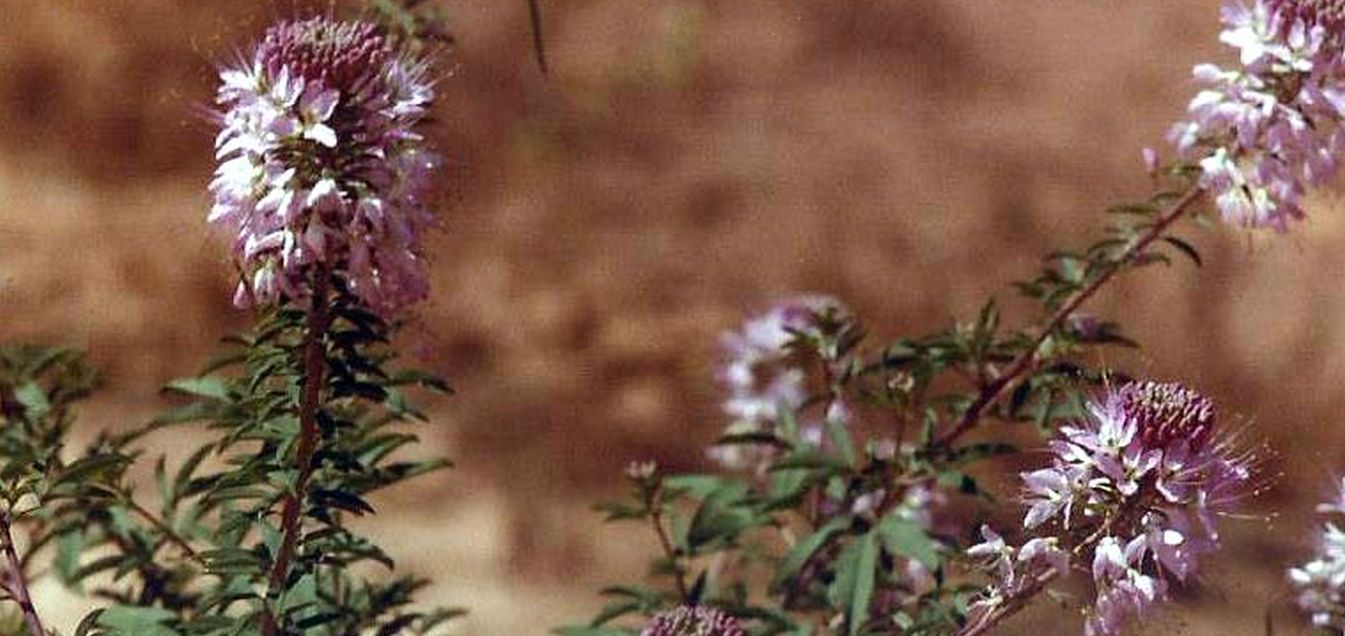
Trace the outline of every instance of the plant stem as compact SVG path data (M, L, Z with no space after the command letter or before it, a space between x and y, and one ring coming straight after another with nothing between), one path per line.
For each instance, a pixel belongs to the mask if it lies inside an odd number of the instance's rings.
M33 604L22 565L17 553L11 532L12 521L9 511L4 511L0 516L0 540L3 544L5 563L3 586L5 590L21 608L30 636L46 636L47 633Z
M691 603L690 594L685 579L685 572L664 526L662 518L662 484L659 484L658 489L654 492L650 507L650 518L663 550L672 567L674 582L678 593L683 603Z
M326 361L324 341L329 322L327 302L330 272L326 266L317 273L313 286L304 338L303 383L299 408L300 434L296 451L295 463L298 473L292 490L285 495L282 512L281 530L282 540L268 575L268 597L280 590L288 574L302 528L303 499L313 470L313 459L320 436L317 415L321 402L321 390L325 379ZM262 616L263 635L274 636L278 633L279 625L269 604Z
M1150 246L1164 234L1168 228L1185 214L1205 193L1204 189L1197 186L1192 188L1180 199L1161 215L1151 227L1127 248L1125 252L1088 284L1071 295L1050 318L1031 346L1016 358L1005 372L981 389L977 397L967 409L955 427L932 444L934 448L950 448L953 442L978 425L982 417L1017 379L1035 366L1042 344L1063 325L1072 314Z
M544 40L540 0L527 0L532 31L532 41L535 60L541 73L546 76L549 72Z

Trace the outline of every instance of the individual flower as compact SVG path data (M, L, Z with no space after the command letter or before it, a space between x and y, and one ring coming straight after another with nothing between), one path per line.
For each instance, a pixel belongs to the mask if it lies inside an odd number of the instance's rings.
M965 554L979 563L981 567L991 574L993 581L968 608L968 623L973 625L989 619L987 615L1003 605L1007 600L1035 593L1046 578L1067 574L1070 566L1070 556L1056 537L1039 537L1031 539L1021 546L1012 545L990 527L983 525L980 530L983 541L967 549Z
M1345 24L1339 0L1228 0L1222 12L1224 27L1220 40L1239 51L1240 65L1227 69L1209 63L1195 66L1194 77L1205 86L1188 105L1188 119L1174 126L1169 137L1184 157L1200 164L1200 184L1210 192L1225 220L1242 226L1286 229L1289 220L1303 217L1302 200L1309 187L1322 185L1335 175L1345 143L1341 122L1345 115Z
M1191 389L1175 383L1135 382L1116 388L1089 405L1086 419L1061 428L1059 437L1049 444L1054 460L1050 467L1023 473L1023 499L1028 509L1023 524L1041 539L1057 541L1051 558L1069 555L1091 571L1096 597L1085 626L1087 634L1116 634L1125 623L1142 614L1152 604L1166 598L1169 581L1186 581L1195 573L1200 557L1219 548L1216 518L1249 491L1254 456L1239 450L1234 436L1220 429L1212 402ZM1015 584L1022 576L999 562L996 583L987 600L1009 597L1014 591L1030 589ZM1037 554L1027 543L1016 554Z
M1313 559L1288 571L1289 582L1295 592L1295 600L1300 609L1308 615L1314 626L1345 632L1345 533L1333 522L1327 522L1317 538ZM1345 480L1341 480L1337 496L1330 502L1318 506L1317 511L1322 514L1336 516L1345 515Z
M438 164L418 130L434 99L427 63L386 39L372 23L341 22L322 17L281 23L269 29L249 56L221 72L216 100L220 130L215 144L219 165L210 187L215 200L207 221L232 232L232 252L242 272L234 303L244 307L288 301L307 302L315 277L332 272L369 308L386 317L427 296L428 286L420 240L434 218L426 203L430 177Z
M845 309L837 300L824 296L805 295L791 298L777 303L765 312L749 319L737 330L725 333L720 339L725 359L716 375L728 393L722 408L733 420L726 431L730 436L773 432L779 423L782 412L797 414L810 397L810 382L817 382L809 373L818 362L793 346L799 335L817 331L819 319L826 313L845 314ZM741 468L756 466L771 455L771 448L738 443L714 446L710 451L711 457L730 467ZM848 408L841 400L831 400L822 417L827 422L847 423L851 415ZM800 422L800 435L806 442L821 444L823 422Z
M736 619L717 609L698 605L696 606L682 606L655 616L641 632L641 636L746 636L746 632Z

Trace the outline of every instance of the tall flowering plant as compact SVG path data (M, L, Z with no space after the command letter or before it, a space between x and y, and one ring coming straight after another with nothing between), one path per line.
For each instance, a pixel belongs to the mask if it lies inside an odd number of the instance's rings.
M1203 86L1171 133L1171 161L1152 148L1142 153L1156 188L1145 200L1113 207L1105 237L1083 249L1052 251L1039 275L1014 283L1017 293L1041 307L1038 319L1019 329L1004 325L997 301L988 301L976 317L927 335L871 346L859 321L837 301L823 297L789 298L724 337L727 358L720 373L730 425L709 454L725 470L706 474L665 474L649 463L632 466L630 499L601 505L611 520L642 522L658 537L661 550L650 571L661 584L612 586L602 591L611 601L589 622L555 630L564 636L610 636L656 631L675 617L712 607L748 634L989 634L1056 583L1076 577L1088 581L1078 629L1086 634L1117 635L1195 578L1220 545L1220 519L1263 486L1256 450L1218 418L1213 400L1179 383L1144 380L1096 364L1103 346L1137 346L1115 322L1084 312L1084 305L1121 274L1186 257L1200 265L1200 254L1176 233L1182 220L1212 211L1235 227L1286 230L1304 214L1304 196L1335 175L1345 139L1345 4L1330 0L1228 0L1220 39L1239 53L1233 66L1198 65L1193 74ZM994 500L978 481L978 462L1019 451L992 422L1032 422L1046 438L1047 464L1021 474L1022 524L1007 525L986 505ZM1303 605L1322 626L1336 624L1345 577L1332 572L1330 526L1320 558L1290 573Z
M399 366L389 342L406 311L428 294L423 237L435 222L428 198L437 160L421 131L436 96L421 21L394 28L372 22L321 17L285 21L269 28L259 43L221 72L216 104L218 170L209 188L215 199L207 220L227 234L239 279L234 301L255 314L255 327L227 340L229 349L198 376L171 382L166 389L181 405L128 432L100 435L80 453L66 448L73 402L91 390L96 378L75 352L27 347L0 348L0 492L0 585L23 621L14 633L51 634L28 587L44 554L61 582L107 601L79 624L76 634L137 635L427 634L461 612L456 609L416 609L412 597L428 581L412 576L371 572L394 569L393 556L350 527L350 520L375 513L373 497L387 488L448 465L443 459L410 460L399 452L418 441L406 426L426 418L408 398L409 388L449 391L441 378ZM132 469L148 437L164 427L202 424L199 445L154 464L151 496ZM422 18L413 8L387 3L403 17Z

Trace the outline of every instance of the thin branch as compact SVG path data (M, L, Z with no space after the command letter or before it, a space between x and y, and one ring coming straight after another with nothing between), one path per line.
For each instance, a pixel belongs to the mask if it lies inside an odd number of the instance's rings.
M145 508L128 495L123 498L123 503L157 529L172 543L181 548L186 555L194 561L202 563L199 554L184 537L179 534L164 521Z
M12 521L9 511L4 511L0 516L0 538L5 560L5 569L3 575L3 586L22 611L30 636L46 636L48 632L45 629L32 602L26 577L11 534L11 525Z
M303 382L299 408L300 432L295 461L298 474L292 490L285 495L282 512L281 530L282 540L268 575L268 596L281 589L288 574L302 528L303 499L313 470L313 461L320 435L317 419L326 367L324 340L329 322L327 299L331 273L325 265L316 274L308 312L304 343ZM263 635L275 636L279 629L277 618L268 606L262 616Z
M1041 347L1049 337L1055 333L1074 312L1124 269L1124 266L1143 254L1146 249L1163 235L1170 226L1183 216L1205 193L1204 188L1194 187L1160 216L1151 228L1136 241L1109 267L1086 286L1072 294L1052 316L1030 347L1016 358L1009 368L1000 376L981 390L978 396L964 413L957 426L933 443L934 448L948 448L961 436L977 426L985 413L1018 378L1035 366Z
M658 489L653 495L650 507L650 518L662 548L669 561L673 571L674 582L682 602L687 603L691 602L689 590L685 580L685 572L663 524L662 515L662 484L659 484Z

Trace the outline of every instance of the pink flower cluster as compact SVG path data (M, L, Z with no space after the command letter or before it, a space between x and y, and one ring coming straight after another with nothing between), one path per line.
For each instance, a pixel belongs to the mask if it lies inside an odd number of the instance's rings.
M673 610L659 614L642 630L641 636L746 636L746 632L734 618L717 609L704 606L682 606Z
M1165 597L1169 580L1185 581L1195 573L1199 557L1217 549L1220 541L1214 518L1246 493L1252 474L1252 456L1237 449L1232 436L1219 431L1212 402L1195 392L1174 383L1136 382L1117 388L1089 407L1089 417L1073 426L1062 427L1059 438L1049 444L1054 457L1053 466L1023 474L1024 500L1028 507L1023 526L1040 534L1017 551L1019 561L1042 557L1058 567L1059 549L1090 569L1097 594L1086 624L1087 634L1116 634L1122 625ZM977 547L982 554L991 548Z
M1311 560L1288 571L1289 582L1296 594L1295 600L1300 609L1308 615L1315 626L1345 632L1345 533L1335 522L1326 522L1317 539L1316 552ZM1317 513L1337 518L1345 516L1345 479L1341 479L1336 500L1317 506Z
M789 347L797 335L815 328L818 316L825 311L845 312L840 302L830 297L805 295L780 301L765 312L746 321L740 329L724 334L720 340L726 358L718 373L718 378L729 392L722 408L733 420L726 432L733 434L773 432L778 424L781 412L797 413L809 398L810 374L805 365L806 357ZM735 444L711 448L711 457L727 466L740 469L758 465L767 449ZM825 417L829 420L845 422L849 416L843 404L834 401ZM821 426L805 425L802 433L816 443L821 441Z
M429 290L419 240L434 217L424 202L436 161L417 129L434 101L426 63L387 41L373 24L315 19L281 23L271 28L249 58L222 72L217 97L221 129L215 145L219 165L210 188L215 200L208 222L228 228L233 235L232 250L243 273L234 300L241 307L288 301L306 302L314 276L325 270L339 275L359 299L371 309L386 316L424 298Z
M1345 141L1345 33L1341 0L1252 0L1250 5L1241 0L1230 0L1223 10L1222 41L1240 51L1240 65L1229 70L1209 63L1195 66L1194 77L1207 86L1188 105L1188 119L1175 126L1169 136L1184 157L1200 162L1201 184L1213 195L1224 219L1247 227L1272 227L1283 231L1290 220L1303 217L1302 200L1309 186L1319 186L1335 176Z

